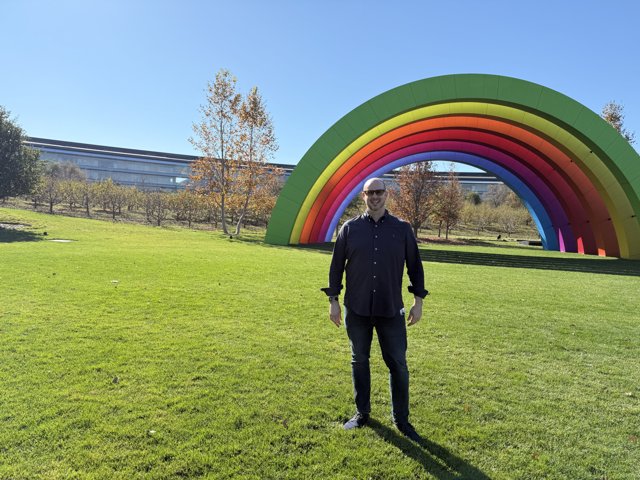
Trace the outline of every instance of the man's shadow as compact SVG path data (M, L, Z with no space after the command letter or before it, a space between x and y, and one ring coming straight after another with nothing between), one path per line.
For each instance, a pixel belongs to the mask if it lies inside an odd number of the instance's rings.
M405 455L420 463L426 472L441 480L452 480L469 479L490 480L488 476L478 469L453 454L443 447L423 437L422 442L412 442L397 432L374 419L370 419L368 425L373 431L385 441L399 449Z

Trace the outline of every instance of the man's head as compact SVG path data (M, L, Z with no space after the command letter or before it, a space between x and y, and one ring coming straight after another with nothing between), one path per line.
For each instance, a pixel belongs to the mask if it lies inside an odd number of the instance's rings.
M378 215L382 215L385 210L385 205L388 195L385 183L381 178L373 178L365 182L362 193L362 197L366 204L369 214Z

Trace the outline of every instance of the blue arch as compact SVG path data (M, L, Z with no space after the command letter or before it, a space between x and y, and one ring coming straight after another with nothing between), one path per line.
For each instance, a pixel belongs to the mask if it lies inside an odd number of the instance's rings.
M519 178L508 170L483 157L461 152L449 151L437 151L414 154L404 157L389 163L375 171L357 185L346 197L340 205L330 223L325 241L330 242L333 234L344 211L354 198L362 189L367 179L381 176L402 166L422 161L449 161L466 164L482 169L495 175L499 178L517 194L529 212L535 224L545 249L554 250L559 250L559 242L551 220L545 208L531 189Z

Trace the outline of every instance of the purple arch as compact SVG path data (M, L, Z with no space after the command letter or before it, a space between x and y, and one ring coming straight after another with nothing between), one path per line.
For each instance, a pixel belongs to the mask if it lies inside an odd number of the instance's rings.
M477 167L492 173L502 180L521 198L533 219L545 249L564 250L565 246L562 240L562 231L558 229L557 234L552 220L548 214L547 209L529 186L514 174L505 168L481 156L453 151L434 151L409 155L396 160L381 167L366 176L347 195L341 203L332 217L324 240L329 242L341 216L348 205L361 190L365 182L369 178L381 176L390 171L405 165L422 161L446 160L466 164ZM556 201L555 212L561 212L564 222L568 222L561 206L557 203L557 199L552 194L552 199Z

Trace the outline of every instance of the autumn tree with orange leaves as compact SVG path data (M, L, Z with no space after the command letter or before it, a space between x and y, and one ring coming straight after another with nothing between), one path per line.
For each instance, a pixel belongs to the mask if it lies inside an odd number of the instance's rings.
M273 180L273 172L266 164L278 147L274 134L272 121L257 87L253 87L240 105L238 111L238 133L235 145L235 150L239 164L239 169L237 173L235 195L239 198L240 208L235 231L235 235L239 235L242 223L257 192L262 189L260 184L265 184Z
M440 185L430 162L419 162L400 168L397 177L399 190L393 198L393 209L396 214L408 222L412 227L415 236L418 237L418 230L426 225L427 220L432 213L437 198Z
M238 163L236 159L234 150L238 133L238 111L241 101L241 96L236 91L236 79L228 70L222 69L216 74L215 82L209 82L207 88L206 103L199 108L202 115L200 122L193 125L194 135L188 140L203 154L200 158L191 164L191 180L193 187L198 193L211 199L219 207L222 229L225 234L229 234L226 219L226 204L231 193L234 181L237 176Z
M438 224L438 236L440 237L443 225L445 228L445 238L448 239L450 230L457 225L459 221L464 203L464 194L455 173L454 165L452 163L446 182L440 187L439 194L434 206L434 218Z
M271 188L274 174L278 178L281 174L268 167L267 162L278 148L273 131L273 124L257 87L253 87L244 99L236 90L236 80L228 70L221 69L217 74L214 82L208 84L207 95L207 103L201 107L202 120L193 126L195 135L189 141L202 152L203 156L191 165L191 187L198 193L208 198L211 203L215 204L219 212L223 233L230 234L227 222L230 214L232 221L237 221L234 234L238 235L248 213L254 205L256 199L265 197L257 194L262 190Z

